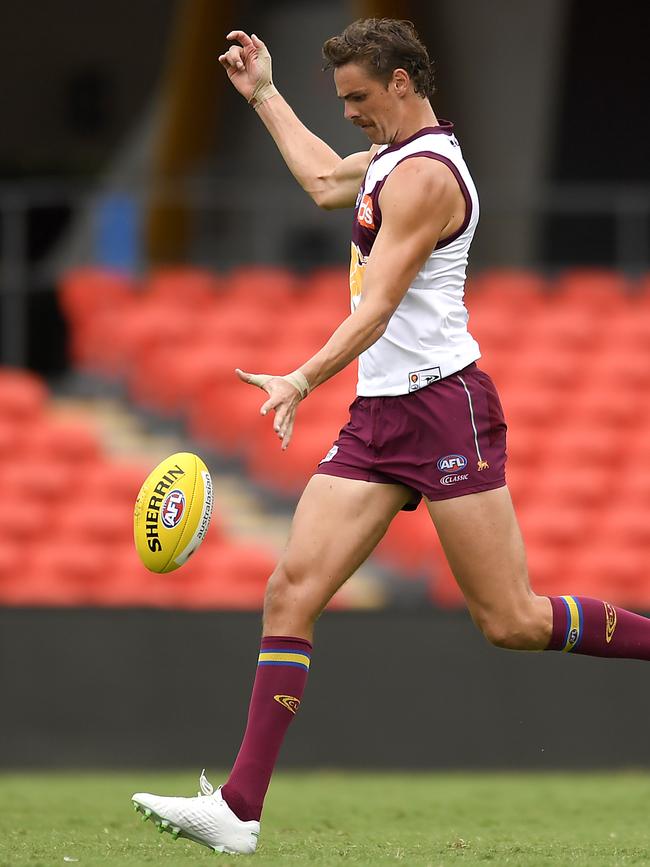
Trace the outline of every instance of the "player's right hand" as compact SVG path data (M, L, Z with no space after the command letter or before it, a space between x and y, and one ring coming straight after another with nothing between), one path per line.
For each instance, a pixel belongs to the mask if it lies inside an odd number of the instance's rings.
M233 85L249 102L255 97L257 101L264 101L258 97L268 98L271 89L275 92L272 82L271 73L271 57L263 42L254 33L250 36L243 31L233 30L225 37L230 41L240 43L231 45L225 53L219 56L219 61L225 69Z
M274 410L274 430L281 440L283 451L287 448L291 440L298 404L309 393L309 387L306 379L302 373L296 371L285 376L276 376L268 374L250 374L236 367L235 371L240 380L263 389L268 394L268 398L259 410L262 415L266 415L270 410Z

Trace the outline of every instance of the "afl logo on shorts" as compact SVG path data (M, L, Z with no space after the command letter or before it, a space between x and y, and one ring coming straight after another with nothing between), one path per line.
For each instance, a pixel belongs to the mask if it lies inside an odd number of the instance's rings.
M458 454L451 454L440 458L437 463L437 467L439 471L447 473L454 472L459 472L465 468L468 462L466 457Z
M169 529L176 527L181 520L185 510L185 495L181 490L175 489L166 495L161 505L160 512L160 517L164 526Z

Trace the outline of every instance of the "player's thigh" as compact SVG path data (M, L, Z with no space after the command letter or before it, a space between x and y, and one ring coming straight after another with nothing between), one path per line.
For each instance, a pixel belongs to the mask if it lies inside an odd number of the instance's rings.
M362 481L318 474L310 479L296 508L287 545L276 570L281 573L284 579L295 586L310 587L325 603L366 559L383 536L395 515L410 499L412 493L406 486Z
M475 619L480 620L497 612L504 613L521 610L531 596L524 543L508 490L505 486L497 489L441 501L427 501L427 507L431 515L450 566Z

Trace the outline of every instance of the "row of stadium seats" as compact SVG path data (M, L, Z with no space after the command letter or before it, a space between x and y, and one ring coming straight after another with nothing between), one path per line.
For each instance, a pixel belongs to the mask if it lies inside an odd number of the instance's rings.
M208 535L199 553L180 570L166 575L151 574L139 563L132 540L132 514L137 491L152 467L143 464L110 458L97 432L84 420L62 420L50 408L48 392L42 380L27 372L0 368L0 473L3 495L0 505L0 605L51 605L170 606L184 608L261 608L266 581L276 562L273 551L229 539L215 514Z
M650 539L644 528L643 513L650 500L650 464L645 459L650 448L650 364L650 276L633 281L615 272L580 269L563 273L551 279L530 272L486 272L470 281L467 294L471 330L482 346L482 366L497 382L510 427L508 479L527 543L532 582L540 592L582 592L632 604L650 604L650 584L641 565L650 553ZM258 372L287 372L314 353L346 314L345 272L335 268L300 277L278 269L240 269L224 276L185 270L154 273L138 288L127 278L98 272L74 272L62 283L61 302L69 323L77 367L122 382L135 402L161 416L184 419L193 438L241 460L256 484L290 496L298 493L347 419L347 407L354 397L354 364L317 390L301 405L290 449L282 453L268 423L258 412L263 396L234 377L234 366ZM427 579L433 597L439 604L457 604L460 598L424 509L397 516L377 554L405 575Z

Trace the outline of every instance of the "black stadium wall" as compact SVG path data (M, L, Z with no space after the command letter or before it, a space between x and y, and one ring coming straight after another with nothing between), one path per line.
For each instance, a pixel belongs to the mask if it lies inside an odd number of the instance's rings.
M376 613L328 613L320 620L309 683L301 710L292 727L280 761L284 767L336 767L428 769L472 768L543 769L650 766L648 663L501 651L487 645L463 613L391 612ZM235 756L243 729L256 661L260 615L244 613L117 610L0 610L0 767L227 767Z

